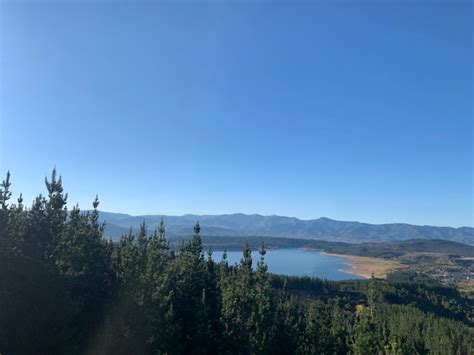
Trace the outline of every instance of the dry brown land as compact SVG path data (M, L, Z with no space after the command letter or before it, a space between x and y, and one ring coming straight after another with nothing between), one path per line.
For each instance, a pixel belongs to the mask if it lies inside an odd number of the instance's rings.
M350 269L341 269L340 271L351 274L361 276L365 278L370 278L372 275L377 278L386 278L387 274L391 271L401 268L401 264L395 261L378 258L356 256L339 254L335 254L322 252L321 254L340 257L346 260L345 264L351 267Z

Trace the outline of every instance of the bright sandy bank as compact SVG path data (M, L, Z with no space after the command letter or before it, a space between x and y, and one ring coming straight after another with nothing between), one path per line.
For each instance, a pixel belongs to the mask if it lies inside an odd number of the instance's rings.
M322 255L335 256L340 257L345 259L344 265L345 264L351 267L350 269L342 269L338 271L360 276L365 278L369 278L373 275L377 278L385 278L389 272L400 267L399 262L379 258L365 257L348 255L327 253L321 252Z

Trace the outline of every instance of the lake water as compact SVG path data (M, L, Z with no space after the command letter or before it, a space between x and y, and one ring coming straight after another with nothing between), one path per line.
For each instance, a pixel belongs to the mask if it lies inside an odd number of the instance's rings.
M334 280L361 279L362 277L338 271L341 269L350 269L350 266L344 263L346 259L339 257L324 255L316 251L310 251L298 249L279 249L275 250L268 250L265 256L265 260L268 266L268 271L274 273L279 274L299 276L310 276ZM228 251L227 254L229 266L240 262L242 255L242 251ZM222 251L214 251L212 257L216 261L222 261ZM260 256L257 251L252 252L253 265L255 268Z

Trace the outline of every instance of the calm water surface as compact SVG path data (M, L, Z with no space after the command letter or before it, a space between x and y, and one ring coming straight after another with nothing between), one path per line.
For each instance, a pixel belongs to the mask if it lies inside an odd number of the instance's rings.
M268 266L268 270L273 273L288 275L303 276L310 276L334 280L361 279L361 277L337 271L341 269L350 269L349 265L344 264L345 259L340 257L321 255L321 253L316 251L309 251L298 249L278 249L276 250L268 250L265 256L265 260ZM227 254L229 265L240 262L242 255L242 251L228 251ZM212 256L215 261L222 260L223 251L214 251ZM257 251L252 252L253 265L255 267L260 256Z

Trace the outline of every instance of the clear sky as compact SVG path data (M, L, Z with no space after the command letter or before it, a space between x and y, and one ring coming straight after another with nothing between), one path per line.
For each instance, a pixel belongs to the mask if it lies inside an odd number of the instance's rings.
M43 179L56 164L72 202L87 209L98 192L103 210L136 214L215 214L236 212L287 215L306 219L321 217L377 223L394 222L456 226L473 225L473 2L442 1L260 2L168 2L60 1L32 3L2 0L1 5L1 90L0 97L1 133L0 172L11 170L15 197L21 190L29 203L44 188Z

